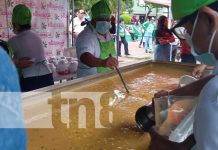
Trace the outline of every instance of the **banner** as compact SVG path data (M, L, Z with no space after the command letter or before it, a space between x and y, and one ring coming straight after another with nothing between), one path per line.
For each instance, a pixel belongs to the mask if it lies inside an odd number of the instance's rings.
M56 55L63 55L63 52L67 47L68 40L67 35L68 30L67 23L68 7L67 0L13 0L4 0L0 1L0 33L1 39L6 40L16 35L13 34L11 19L12 13L14 7L19 4L23 4L29 7L32 13L32 30L36 32L40 37L42 39L43 43L45 49L46 57L48 57Z

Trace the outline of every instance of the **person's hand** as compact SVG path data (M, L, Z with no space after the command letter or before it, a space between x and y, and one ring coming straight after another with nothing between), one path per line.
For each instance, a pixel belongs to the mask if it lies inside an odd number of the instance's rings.
M151 141L149 146L149 150L189 150L193 147L195 143L194 136L192 135L187 138L184 142L180 143L173 142L168 140L169 139L165 137L158 134L156 129L155 128L151 128L149 132L149 133L151 137Z
M195 78L199 78L198 79L202 77L203 74L207 67L208 66L204 64L200 64L202 65L197 65L199 66L195 67L192 73L192 74Z
M153 100L155 98L159 98L164 96L168 96L169 94L169 92L165 90L160 90L162 91L158 91L158 92L154 94Z
M118 67L118 60L116 58L112 57L108 57L107 59L103 60L103 65L101 66L106 67L108 67L112 69L115 69L113 68Z
M18 59L14 59L14 61L15 65L19 68L25 68L29 67L33 64L33 60L32 62L31 59L32 58L25 57Z
M154 102L156 98L159 98L164 96L168 96L169 95L169 91L164 90L160 90L162 91L157 91L159 92L155 93L152 99L152 110L154 114L155 112L155 107Z
M161 45L164 45L169 43L169 41L165 39L161 38L158 40Z
M115 24L116 23L116 19L113 15L111 18L111 24Z

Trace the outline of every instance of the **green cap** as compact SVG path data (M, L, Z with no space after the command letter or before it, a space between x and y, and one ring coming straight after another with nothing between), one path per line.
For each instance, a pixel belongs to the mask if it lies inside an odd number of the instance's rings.
M14 7L13 12L12 19L12 23L19 24L17 25L22 25L31 24L31 21L32 15L30 10L27 6L23 5L18 5Z
M100 0L100 1L94 4L91 9L92 17L92 19L106 19L110 18L111 14L111 10L107 1L108 0Z
M217 0L171 0L172 4L172 11L173 17L175 20L179 20L186 16L190 15L199 9L204 6L206 6L216 1Z

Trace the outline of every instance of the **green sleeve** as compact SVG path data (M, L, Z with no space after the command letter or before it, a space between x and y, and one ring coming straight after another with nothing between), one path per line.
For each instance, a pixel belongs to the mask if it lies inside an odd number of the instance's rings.
M150 24L150 22L146 22L142 24L143 29L146 30L147 28Z

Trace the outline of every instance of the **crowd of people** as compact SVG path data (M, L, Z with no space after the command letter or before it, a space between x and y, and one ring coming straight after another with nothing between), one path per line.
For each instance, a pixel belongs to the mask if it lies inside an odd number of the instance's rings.
M154 55L154 60L163 61L173 61L171 62L179 61L183 63L191 63L195 64L196 62L195 58L194 57L191 53L191 49L187 42L186 41L185 37L180 38L171 30L170 30L168 26L170 25L168 18L165 16L160 16L156 19L152 17L145 18L145 21L141 21L134 15L131 20L131 24L129 25L122 25L120 28L120 34L123 38L123 32L125 27L125 35L129 34L130 35L133 42L139 42L139 48L144 48L146 54L147 53L153 53ZM125 39L124 41L123 39L121 40L124 45L124 50L128 49L128 44ZM170 28L172 28L176 23L176 21L172 20L171 19L171 23ZM120 49L118 52L120 57L119 53ZM123 18L120 19L123 20Z

